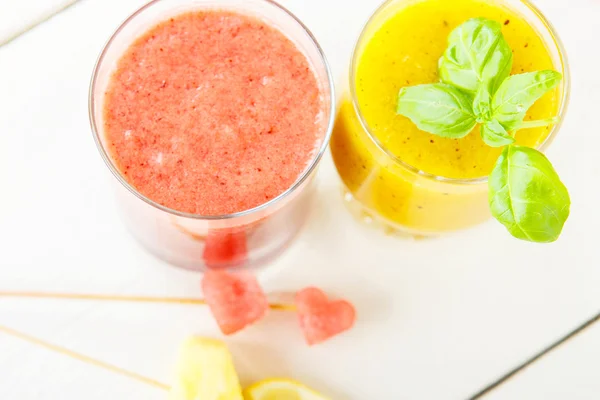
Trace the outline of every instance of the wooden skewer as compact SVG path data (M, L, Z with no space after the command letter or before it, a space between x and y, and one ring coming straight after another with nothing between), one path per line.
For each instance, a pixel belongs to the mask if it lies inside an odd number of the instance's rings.
M201 299L189 298L165 297L114 295L92 294L62 293L19 291L0 291L0 297L24 298L29 299L63 299L97 301L127 302L146 303L180 304L189 305L206 305L205 301ZM169 386L156 380L105 362L93 358L61 346L50 343L36 337L18 331L6 326L0 325L0 332L13 337L44 348L50 351L60 354L87 364L95 366L114 373L163 390L170 390ZM295 305L274 303L269 306L273 310L293 312L297 311Z
M53 344L33 336L26 334L0 324L0 332L10 336L24 341L34 345L42 347L48 350L68 357L90 365L104 369L117 374L160 389L168 391L170 387L163 383L139 374L93 358L58 345Z
M126 302L149 303L177 304L194 305L207 305L203 299L187 298L167 297L140 296L118 295L88 294L66 293L38 292L22 291L0 291L0 297L51 299L61 299L84 300L103 301ZM272 310L291 312L296 312L296 306L289 304L273 303L269 305Z

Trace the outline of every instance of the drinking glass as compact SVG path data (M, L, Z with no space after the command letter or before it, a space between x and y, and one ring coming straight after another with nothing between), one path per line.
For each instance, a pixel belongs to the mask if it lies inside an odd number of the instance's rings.
M92 132L101 155L113 175L119 211L124 222L135 238L149 251L164 260L177 266L194 270L201 270L205 268L260 267L272 261L289 246L309 216L315 193L315 177L321 158L327 147L333 124L335 108L333 80L325 55L314 37L302 23L286 9L271 0L154 0L134 13L114 33L102 51L94 70L89 95L89 109ZM282 32L297 45L310 62L323 95L325 107L324 124L318 133L319 139L318 147L312 159L293 185L277 197L252 209L227 215L207 216L180 212L164 206L143 195L125 179L115 164L109 153L104 133L103 108L106 89L118 60L131 44L141 35L157 24L171 17L190 11L208 9L229 10L257 17Z
M402 8L415 3L415 0L387 0L371 17L362 31L354 50L350 67L349 82L334 128L331 143L331 149L335 164L344 186L344 198L351 212L365 223L376 226L392 233L417 237L434 235L464 229L481 223L490 218L487 177L468 179L456 179L432 174L418 169L395 155L373 134L364 117L357 98L357 66L365 46L382 24ZM559 112L560 122L564 119L569 97L570 80L569 69L564 48L555 30L542 13L527 0L502 0L497 3L519 13L541 36L552 56L555 69L563 74ZM559 122L537 147L541 151L547 149L561 127Z

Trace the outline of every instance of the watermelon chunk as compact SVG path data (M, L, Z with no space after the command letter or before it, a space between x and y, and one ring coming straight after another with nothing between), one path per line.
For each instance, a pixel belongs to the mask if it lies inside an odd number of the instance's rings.
M247 243L245 231L217 230L209 231L205 241L205 247L203 253L203 259L207 267L214 268L233 267L243 265L247 259Z
M304 335L306 342L310 345L321 343L339 334L352 328L356 318L356 312L354 306L346 300L329 300L327 296L321 289L310 287L297 292L295 299L300 327Z
M263 318L268 313L269 305L267 298L255 277L250 272L233 272L210 270L205 272L201 285L205 299L223 334L230 335L239 331Z

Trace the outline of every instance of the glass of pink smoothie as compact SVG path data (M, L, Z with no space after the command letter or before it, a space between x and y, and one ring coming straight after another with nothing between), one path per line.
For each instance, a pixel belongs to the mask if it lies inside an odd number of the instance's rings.
M94 71L90 91L90 117L93 133L102 157L115 177L117 197L123 219L135 238L152 253L177 266L192 269L264 266L288 247L307 219L314 199L315 174L330 137L335 107L333 81L323 52L308 29L286 9L269 0L154 0L136 12L119 27L103 50Z

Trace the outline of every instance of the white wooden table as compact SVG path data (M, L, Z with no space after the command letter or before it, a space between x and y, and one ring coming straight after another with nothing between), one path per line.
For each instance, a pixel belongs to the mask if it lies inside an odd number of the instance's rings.
M594 0L538 0L538 4L559 29L569 54L573 73L572 100L567 120L549 155L573 194L572 216L559 243L542 246L513 241L498 224L493 222L458 235L418 242L395 239L357 224L342 207L338 179L328 156L320 173L320 206L301 237L275 266L265 283L268 290L287 291L314 284L351 299L358 307L359 319L356 329L320 347L306 348L290 314L274 313L264 322L228 340L244 383L274 376L294 377L339 400L466 399L600 310L600 217L598 105L600 101L599 46L600 1ZM199 276L169 267L142 251L120 224L113 200L109 174L97 153L88 124L87 89L93 64L105 40L125 17L142 4L143 0L83 0L0 49L0 291L13 290L198 297ZM0 298L0 324L161 382L169 383L178 345L187 335L198 334L221 337L205 306ZM166 399L164 391L0 332L0 400L76 399ZM593 326L487 395L488 399L593 399L600 393L600 326ZM378 0L286 0L282 2L308 24L325 49L341 87L353 42ZM0 13L10 11L12 0L0 0Z

